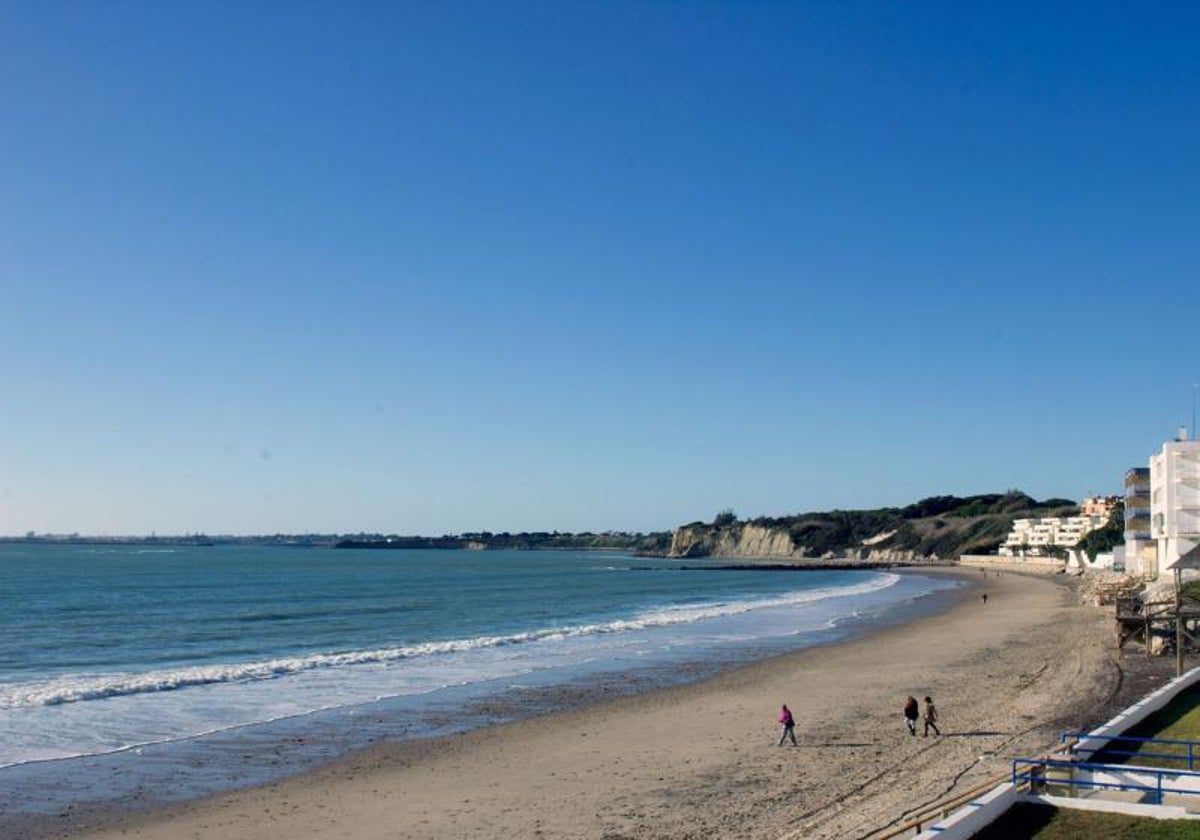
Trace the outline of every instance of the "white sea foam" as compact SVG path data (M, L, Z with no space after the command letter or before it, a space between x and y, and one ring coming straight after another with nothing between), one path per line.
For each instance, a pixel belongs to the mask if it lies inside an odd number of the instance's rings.
M0 687L0 710L68 704L84 701L170 691L221 683L245 683L274 679L313 670L389 663L500 647L630 632L692 623L768 609L791 607L838 597L861 595L891 587L901 579L891 573L878 575L861 584L802 591L769 598L671 606L612 621L539 629L511 634L436 641L388 648L279 658L264 661L210 665L145 672L78 676Z

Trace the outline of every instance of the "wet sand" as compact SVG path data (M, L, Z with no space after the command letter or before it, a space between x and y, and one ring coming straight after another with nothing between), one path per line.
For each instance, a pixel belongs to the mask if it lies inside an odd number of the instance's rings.
M1007 768L1010 756L1038 751L1056 740L1058 732L1101 720L1121 685L1122 673L1112 658L1111 614L1077 604L1069 587L1045 577L922 570L921 574L959 574L987 589L989 602L982 604L977 587L947 612L837 645L805 650L744 667L707 680L446 738L377 747L317 771L259 787L141 814L113 814L97 829L59 824L50 836L112 840L119 838L497 838L666 838L861 837L956 789L966 789ZM935 697L941 716L942 738L909 736L899 710L907 694ZM788 702L797 717L801 748L777 747L779 703Z

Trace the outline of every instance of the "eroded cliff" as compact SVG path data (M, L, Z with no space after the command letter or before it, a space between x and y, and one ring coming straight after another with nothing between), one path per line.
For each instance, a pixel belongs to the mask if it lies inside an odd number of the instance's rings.
M717 527L704 525L684 526L674 531L670 552L670 556L683 557L713 556L739 558L782 558L799 556L790 534L787 530L766 527L749 523L738 523L727 527Z

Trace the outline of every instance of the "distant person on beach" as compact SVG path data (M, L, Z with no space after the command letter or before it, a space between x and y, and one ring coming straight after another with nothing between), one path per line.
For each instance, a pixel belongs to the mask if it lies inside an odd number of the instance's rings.
M782 746L789 737L793 746L799 746L794 733L795 721L793 716L787 705L783 703L780 715L779 720L783 728L783 732L777 746Z
M910 735L915 736L916 732L916 726L919 715L919 705L917 699L912 696L908 696L903 707L903 712Z
M986 604L988 600L988 595L986 592L981 595L982 603Z
M925 704L924 723L924 737L927 737L931 728L932 728L936 736L940 738L940 731L936 725L938 718L938 714L931 697L927 696L924 699Z

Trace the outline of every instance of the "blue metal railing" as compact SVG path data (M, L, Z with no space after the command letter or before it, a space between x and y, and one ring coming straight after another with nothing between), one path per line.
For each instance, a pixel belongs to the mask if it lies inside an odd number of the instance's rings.
M1200 786L1200 773L1189 771L1092 763L1050 759L1014 759L1012 763L1012 784L1019 789L1022 783L1028 783L1030 791L1036 793L1048 786L1129 791L1139 791L1150 796L1152 804L1162 804L1164 795L1171 794L1200 796L1200 788L1175 787L1173 783L1183 777L1195 778ZM1154 777L1154 784L1141 784L1127 777L1135 774L1142 777ZM1123 780L1095 778L1097 772L1125 776ZM1071 775L1065 777L1047 776L1048 772L1056 769L1068 771ZM1074 778L1074 774L1081 771L1091 773L1093 778L1085 779Z
M1091 752L1107 755L1143 758L1152 758L1173 761L1186 762L1188 770L1195 770L1197 757L1200 752L1200 742L1185 740L1154 738L1144 738L1128 736L1108 736L1079 732L1066 732L1061 735L1060 742L1065 743L1070 740L1095 740L1104 742L1104 746ZM1131 743L1141 745L1165 745L1186 747L1186 754L1179 752L1164 753L1160 752L1146 752L1141 749L1127 750L1117 749L1116 744Z

